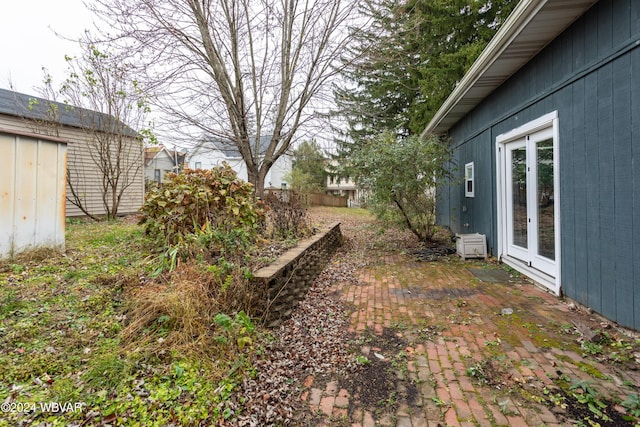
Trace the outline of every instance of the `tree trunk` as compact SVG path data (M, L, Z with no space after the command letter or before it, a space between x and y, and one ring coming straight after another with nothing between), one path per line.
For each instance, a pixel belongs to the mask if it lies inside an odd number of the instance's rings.
M413 226L408 216L402 206L400 202L396 199L394 199L394 201L402 214L408 229L415 235L417 236L420 241L422 241L426 240Z
M260 178L258 178L258 182L255 183L255 191L256 197L263 198L264 194L264 178L260 180Z
M254 186L256 198L257 197L261 198L264 193L264 177L260 179L261 174L257 171L252 171L247 168L248 182Z

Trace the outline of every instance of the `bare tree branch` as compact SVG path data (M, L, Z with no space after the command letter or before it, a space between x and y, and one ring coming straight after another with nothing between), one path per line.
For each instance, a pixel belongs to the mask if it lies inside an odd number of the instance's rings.
M266 174L275 161L287 152L303 127L317 118L315 102L321 101L324 92L329 93L329 84L339 70L341 56L347 47L351 34L347 29L357 10L354 0L190 0L181 2L165 0L97 0L93 9L115 34L102 34L101 39L123 54L134 57L145 75L144 85L154 91L154 102L186 133L198 133L233 143L247 165L249 181L255 185L258 195L262 193ZM266 148L258 145L266 136L270 140Z
M129 68L126 63L112 62L108 56L86 41L84 55L80 58L67 58L69 76L62 84L59 91L54 90L51 78L45 74L45 85L38 89L44 97L51 99L63 98L63 102L48 101L46 123L36 124L42 128L57 129L60 125L59 116L60 108L65 108L64 112L73 117L73 126L80 128L84 136L83 140L75 142L69 152L67 175L68 200L91 218L98 219L99 215L91 205L91 194L98 194L102 205L102 210L107 219L116 217L123 198L131 187L142 182L143 170L143 135L152 136L145 122L149 109L148 104L137 83L129 74Z

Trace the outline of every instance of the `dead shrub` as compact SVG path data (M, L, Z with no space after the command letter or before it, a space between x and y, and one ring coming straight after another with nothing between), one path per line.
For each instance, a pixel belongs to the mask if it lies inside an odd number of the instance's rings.
M162 354L169 350L185 355L190 354L202 356L201 360L214 360L241 351L247 340L247 333L234 325L219 322L220 316L227 316L233 319L241 313L251 313L258 297L251 290L247 279L232 271L220 278L220 271L205 270L202 265L191 263L183 263L170 274L163 283L153 282L142 288L135 289L129 297L127 316L128 323L122 332L122 337L128 348L142 348L152 353Z
M43 246L44 247L34 247L15 254L13 256L6 259L0 260L0 265L12 263L19 263L24 264L39 263L48 260L57 258L63 255L63 252L60 248Z
M268 223L267 236L276 239L286 239L302 237L311 233L311 229L307 216L307 211L303 199L296 193L292 191L274 191L265 194L264 199L267 209L267 219Z

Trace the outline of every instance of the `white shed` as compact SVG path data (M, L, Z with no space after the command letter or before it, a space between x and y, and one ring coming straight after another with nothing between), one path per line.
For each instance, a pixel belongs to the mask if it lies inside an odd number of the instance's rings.
M59 139L42 135L23 134L0 129L0 258L10 257L26 250L47 247L65 250L65 233L66 163L67 143Z

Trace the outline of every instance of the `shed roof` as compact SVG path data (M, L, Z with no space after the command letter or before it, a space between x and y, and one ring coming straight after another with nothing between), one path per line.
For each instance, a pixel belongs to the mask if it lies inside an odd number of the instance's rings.
M41 98L5 89L0 89L0 114L4 114L34 120L50 121L51 117L48 113L49 104L57 105L57 113L56 122L63 125L79 128L84 128L88 127L94 130L105 131L105 127L115 127L126 135L136 137L137 132L118 120L111 118L107 114Z
M427 126L422 135L430 133L442 134L446 132L510 77L528 62L572 23L589 9L598 0L522 0L515 8L493 38L436 113Z

